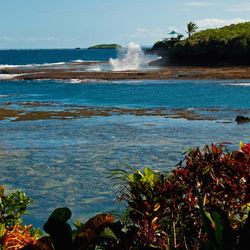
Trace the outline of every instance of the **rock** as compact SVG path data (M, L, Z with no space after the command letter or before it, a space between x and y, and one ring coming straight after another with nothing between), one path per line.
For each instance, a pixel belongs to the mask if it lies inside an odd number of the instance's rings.
M249 117L241 116L237 116L235 120L237 123L241 123L250 122L250 118Z

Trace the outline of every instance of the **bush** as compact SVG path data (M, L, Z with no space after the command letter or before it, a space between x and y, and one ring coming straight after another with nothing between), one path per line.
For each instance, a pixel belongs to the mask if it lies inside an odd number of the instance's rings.
M244 249L250 234L250 218L249 214L250 208L249 189L250 177L250 144L241 143L238 151L230 152L222 145L214 145L191 149L186 153L184 159L171 171L165 175L147 168L142 171L137 170L130 172L122 170L114 170L112 175L124 181L124 187L121 192L120 199L127 201L127 207L124 218L117 222L112 214L99 214L84 223L77 222L73 230L67 221L71 218L71 211L67 208L58 208L50 216L43 229L49 234L37 240L37 235L32 234L30 228L22 225L20 215L26 212L26 206L20 206L20 198L27 205L30 201L19 193L18 200L14 194L7 197L1 192L1 202L0 249L29 249L33 250L50 249L63 250L98 249L117 250L128 249L132 250L161 249L206 249L210 250L229 249ZM17 248L12 247L16 244Z
M11 193L7 195L4 194L4 188L0 185L0 249L3 250L16 249L20 249L28 244L35 244L37 239L40 235L40 231L35 229L31 226L26 226L22 225L22 215L27 214L27 206L31 203L31 199L26 196L25 193L18 191Z
M136 243L143 247L157 247L161 249L198 249L209 243L209 236L204 227L204 214L208 216L215 211L219 214L223 214L224 220L228 220L231 232L231 238L226 240L231 243L231 249L238 247L240 234L245 222L249 207L249 196L250 144L244 145L242 143L240 151L230 153L225 151L222 145L217 146L213 145L207 146L202 150L199 148L189 150L184 159L176 168L165 176L155 172L147 168L143 172L139 171L129 174L121 171L117 173L125 177L127 186L120 198L125 199L128 203L127 214L128 212L128 219L127 223L135 225L137 230L137 234Z
M28 213L27 208L29 204L30 206L31 200L31 199L26 196L24 192L18 191L14 192L7 195L4 194L4 189L1 185L0 188L0 224L4 224L8 227L9 226L13 226L22 222L21 217L23 215Z

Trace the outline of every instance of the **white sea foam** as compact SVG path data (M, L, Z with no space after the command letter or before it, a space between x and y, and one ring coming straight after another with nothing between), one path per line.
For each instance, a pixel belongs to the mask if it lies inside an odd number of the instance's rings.
M20 68L20 65L14 65L2 64L1 66L0 64L0 69L9 68L14 67L18 67L19 66Z
M17 68L32 67L41 67L52 66L63 65L67 63L65 62L58 62L56 63L52 63L36 64L32 64L18 65L14 65L4 64L0 65L0 69L9 68Z
M82 60L78 59L80 60L74 60L71 62L75 63L79 63L84 62L86 61Z
M90 62L101 62L98 60L86 60L76 59L78 60L73 60L70 62L77 63Z
M11 80L20 75L23 75L21 74L0 74L0 80Z
M229 86L239 86L246 87L250 87L250 83L248 82L242 82L244 83L238 82L239 83L235 82L237 83L226 83L222 85Z
M59 62L55 63L51 63L37 64L32 64L35 66L48 66L59 65L63 65L67 63L65 62Z
M96 65L97 66L92 66L87 69L87 71L95 72L99 72L102 71L101 67Z
M141 65L145 62L145 56L140 46L137 44L133 42L132 42L130 43L129 43L127 48L125 49L120 49L119 54L120 52L120 54L117 59L110 58L109 62L110 62L113 71L121 71L132 70L136 70L140 69Z
M83 81L79 79L70 79L69 82L74 84L78 83L82 83Z
M66 82L74 84L87 83L97 83L95 82L101 83L105 83L110 81L98 79L71 79L69 80L63 80L63 82Z

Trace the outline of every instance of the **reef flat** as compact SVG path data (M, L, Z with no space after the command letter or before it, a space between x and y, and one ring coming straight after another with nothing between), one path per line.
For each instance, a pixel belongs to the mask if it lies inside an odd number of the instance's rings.
M3 79L10 78L12 77L13 80L26 80L49 79L58 79L67 80L74 79L85 80L89 79L100 80L106 80L110 81L115 80L144 80L151 79L149 80L180 79L250 79L250 67L248 66L217 67L209 67L187 66L173 66L171 67L167 67L151 70L120 71L100 71L96 72L75 70L70 68L61 69L53 68L41 68L43 69L35 68L9 68L7 67L1 70L0 73L3 77Z

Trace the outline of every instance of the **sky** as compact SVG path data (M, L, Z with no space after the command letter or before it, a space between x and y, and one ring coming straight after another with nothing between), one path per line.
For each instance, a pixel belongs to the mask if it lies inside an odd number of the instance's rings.
M197 24L200 30L204 29L224 26L229 24L250 21L250 1L232 0L212 0L200 1L176 0L92 0L0 0L0 49L55 48L85 48L96 44L107 43L117 43L125 47L130 42L135 42L143 46L152 46L155 42L166 38L171 31L174 30L186 36L186 24L191 21Z

